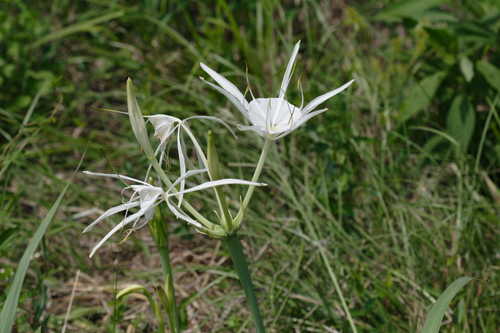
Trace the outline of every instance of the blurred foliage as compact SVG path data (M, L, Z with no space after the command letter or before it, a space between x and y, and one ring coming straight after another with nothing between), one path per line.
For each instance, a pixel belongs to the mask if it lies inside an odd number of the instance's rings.
M500 54L497 49L500 44L500 2L485 0L480 1L468 0L454 1L434 0L430 1L410 0L403 0L384 8L376 17L380 22L400 22L414 39L415 50L411 60L412 66L411 71L416 80L415 84L408 88L409 94L402 105L400 122L404 123L421 111L428 111L433 105L449 111L436 113L430 117L429 121L435 124L441 124L443 130L455 140L456 148L463 152L470 151L476 155L480 145L475 145L470 149L471 140L479 141L480 134L485 125L489 109L488 100L493 100L500 91L500 68L493 64L500 64ZM497 153L485 156L485 167L500 163L500 146L498 142L498 121L484 149ZM430 139L426 148L432 149L445 139L440 134Z
M443 332L489 332L498 327L495 298L499 192L500 122L497 110L500 84L499 7L497 0L311 1L236 1L96 0L82 1L60 0L33 2L12 0L0 1L0 257L7 258L0 269L0 288L7 285L38 220L60 192L62 180L74 169L83 151L87 151L84 168L97 171L114 170L140 178L144 160L125 117L102 109L124 110L126 77L132 77L137 84L144 113L170 113L180 118L199 113L221 116L233 124L241 121L225 99L198 81L200 60L222 73L244 90L248 83L256 97L276 94L293 43L300 38L303 43L287 98L300 105L302 87L306 101L353 77L357 80L353 88L327 104L332 109L278 143L264 175L271 192L257 196L256 207L244 229L251 249L263 249L265 256L255 263L256 278L272 328L279 331L336 329L343 332L348 329L333 292L324 287L328 277L317 254L317 245L327 247L360 332L416 331L422 324L427 305L454 279L465 274L476 278L466 290ZM58 331L63 323L68 283L78 268L94 278L94 299L81 298L75 303L70 322L81 331L124 332L129 324L141 331L151 329L150 318L140 311L130 316L131 306L112 303L116 280L155 284L159 274L150 268L130 269L131 258L151 258L147 245L134 237L92 262L87 259L88 249L99 235L79 235L89 217L80 220L74 216L93 207L107 207L119 200L115 185L97 184L83 177L77 180L30 268L20 300L19 332L29 332L43 326ZM244 314L237 307L226 310L239 296L225 266L195 266L178 262L179 270L216 273L220 280L210 285L209 301L195 312L201 326L246 330ZM221 163L246 178L250 170L239 165L256 161L259 141L241 132L238 144L229 139L219 149ZM179 248L196 241L193 251L212 252L215 245L194 235L177 240ZM306 223L313 224L322 240L316 243L308 238ZM187 226L175 223L179 235L189 234ZM211 209L205 198L199 198L201 209Z

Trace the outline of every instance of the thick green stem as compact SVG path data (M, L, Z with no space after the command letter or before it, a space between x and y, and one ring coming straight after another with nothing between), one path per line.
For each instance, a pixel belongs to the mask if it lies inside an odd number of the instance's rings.
M224 239L224 241L229 250L233 263L235 269L238 275L246 296L248 305L252 314L256 328L256 333L265 333L265 330L260 313L256 297L245 255L244 255L241 243L237 235L234 234Z
M159 213L151 225L152 230L151 231L156 243L160 257L164 278L164 289L167 294L170 301L167 308L170 327L171 331L175 333L179 332L179 315L176 301L172 266L171 265L170 256L167 226Z

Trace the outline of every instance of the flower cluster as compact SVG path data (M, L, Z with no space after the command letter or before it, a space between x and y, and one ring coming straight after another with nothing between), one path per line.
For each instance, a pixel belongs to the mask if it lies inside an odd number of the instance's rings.
M214 237L225 237L230 235L239 227L245 209L256 186L264 186L258 180L269 146L269 142L276 140L288 134L313 117L328 109L316 109L322 103L344 90L352 84L353 80L314 99L306 105L298 107L288 102L285 96L292 74L292 70L299 50L300 41L295 46L285 71L281 86L277 97L267 98L253 98L249 103L237 87L221 75L201 62L201 67L217 84L205 81L210 86L224 95L242 114L251 125L239 125L240 130L253 130L267 140L251 181L231 178L221 179L216 167L218 159L213 147L209 146L208 159L196 137L188 125L189 121L197 119L214 121L223 125L234 135L230 126L218 118L210 116L194 116L183 120L169 115L155 115L143 117L134 94L131 80L127 82L128 113L134 133L140 145L151 163L146 173L144 181L117 174L108 174L85 171L87 175L113 178L132 183L123 189L132 191L129 200L107 210L87 227L84 232L88 231L96 225L112 215L124 213L124 218L94 246L91 252L90 257L114 234L125 227L129 227L134 230L143 226L153 218L155 207L164 202L174 216L192 225L199 231ZM203 216L188 202L184 199L184 194L205 190L213 188L219 208L218 215L219 221L215 223ZM248 189L236 218L229 212L223 192L217 187L225 185L246 185ZM179 175L173 183L162 169L164 157L168 140L175 136L179 166ZM196 153L198 163L203 166L199 169L188 169L185 134ZM206 174L209 180L188 188L187 180L193 176L198 176ZM154 128L154 135L159 141L155 150L151 146L146 125L148 121ZM151 184L149 173L153 168L159 179Z
M167 115L155 115L143 117L154 126L154 136L160 141L154 153L155 163L161 166L166 152L167 141L175 135L180 173L174 183L165 177L159 181L157 186L151 184L146 181L149 177L151 166L147 170L144 181L123 175L100 173L84 171L86 175L112 178L133 183L125 187L124 191L131 189L132 193L126 202L107 210L83 230L86 232L109 217L121 213L125 213L125 217L95 245L90 254L91 258L101 246L114 234L125 227L129 227L133 230L139 229L150 221L154 216L155 207L164 202L172 213L178 218L185 221L193 226L200 232L215 237L224 237L232 232L234 228L228 227L224 228L224 223L213 223L203 216L187 202L183 200L185 194L228 185L264 186L266 184L233 178L215 179L210 171L210 162L196 137L188 125L189 121L195 119L211 120L225 125L234 136L232 129L224 122L216 117L202 116L194 116L183 120ZM188 137L195 151L199 162L204 168L188 170L186 161L188 157L185 150L186 144L184 134ZM204 174L208 175L210 180L186 189L186 181L191 177ZM134 128L138 129L137 133L147 133L146 129L141 128L140 122L132 121L138 117L130 117ZM130 108L128 112L141 112L136 108ZM216 190L216 197L220 200L220 192ZM134 97L132 105L137 105ZM143 137L139 142L145 142ZM176 204L173 199L177 199Z

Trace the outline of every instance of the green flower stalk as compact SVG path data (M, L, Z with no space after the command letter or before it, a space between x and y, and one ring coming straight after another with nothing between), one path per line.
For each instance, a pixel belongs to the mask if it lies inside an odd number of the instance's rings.
M289 134L312 118L326 111L326 108L317 110L318 106L348 88L355 81L352 80L337 88L315 98L305 106L298 107L285 100L286 93L292 74L293 68L300 46L300 40L295 45L285 71L283 79L277 97L267 98L255 98L252 93L252 100L249 102L237 87L224 77L203 63L199 63L201 67L217 84L206 81L202 78L208 85L222 94L230 101L250 124L237 126L242 130L250 130L265 138L264 146L252 178L253 183L258 181L272 141L277 140ZM264 332L251 281L236 233L225 239L246 294L257 328L258 332ZM357 332L336 277L322 249L320 248L321 253L347 316L350 325L353 332ZM235 222L239 228L255 188L251 185L248 189L237 216Z

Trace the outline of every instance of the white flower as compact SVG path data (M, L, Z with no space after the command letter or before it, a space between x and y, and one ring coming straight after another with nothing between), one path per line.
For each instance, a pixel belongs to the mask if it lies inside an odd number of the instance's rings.
M134 228L140 228L152 219L154 215L154 209L164 198L164 192L162 188L154 186L142 181L122 175L116 174L94 173L95 172L84 171L85 174L96 176L115 178L134 182L137 185L129 185L126 189L131 188L133 193L129 201L123 204L110 208L83 230L84 233L88 231L103 220L111 216L121 212L126 212L126 217L119 223L95 245L91 252L90 257L92 257L99 248L115 233L119 230L132 223ZM135 213L129 214L129 210L135 208L139 208ZM138 222L142 219L142 222L138 226Z
M239 89L233 84L221 75L202 63L200 63L202 69L216 81L218 85L205 81L205 82L228 98L251 124L251 126L240 126L241 129L254 131L261 135L271 139L278 139L288 134L300 126L313 117L327 110L325 109L315 110L319 105L344 90L351 85L354 80L352 80L338 88L315 98L304 107L299 107L295 106L284 99L285 94L290 81L293 66L298 53L300 40L295 46L285 72L279 92L278 97L272 98L255 98L249 103Z
M179 191L176 188L179 184L184 183L187 177L207 172L207 169L189 170L174 182L167 191L137 179L118 174L97 173L88 171L83 172L88 175L113 178L133 182L137 184L128 186L124 189L132 189L133 193L129 201L120 205L111 208L106 211L83 230L84 233L90 230L105 219L118 213L125 212L125 217L94 246L89 256L92 257L101 246L114 234L133 222L133 229L139 229L150 221L154 216L155 207L162 202L166 202L170 210L176 217L185 221L195 226L197 230L203 233L219 236L225 236L224 231L214 224L205 219L204 221L198 221L189 216L180 206L175 205L172 201L173 198L184 194L224 185L232 185L265 186L266 184L231 178L205 182L191 188ZM129 214L130 209L139 209L134 213Z

